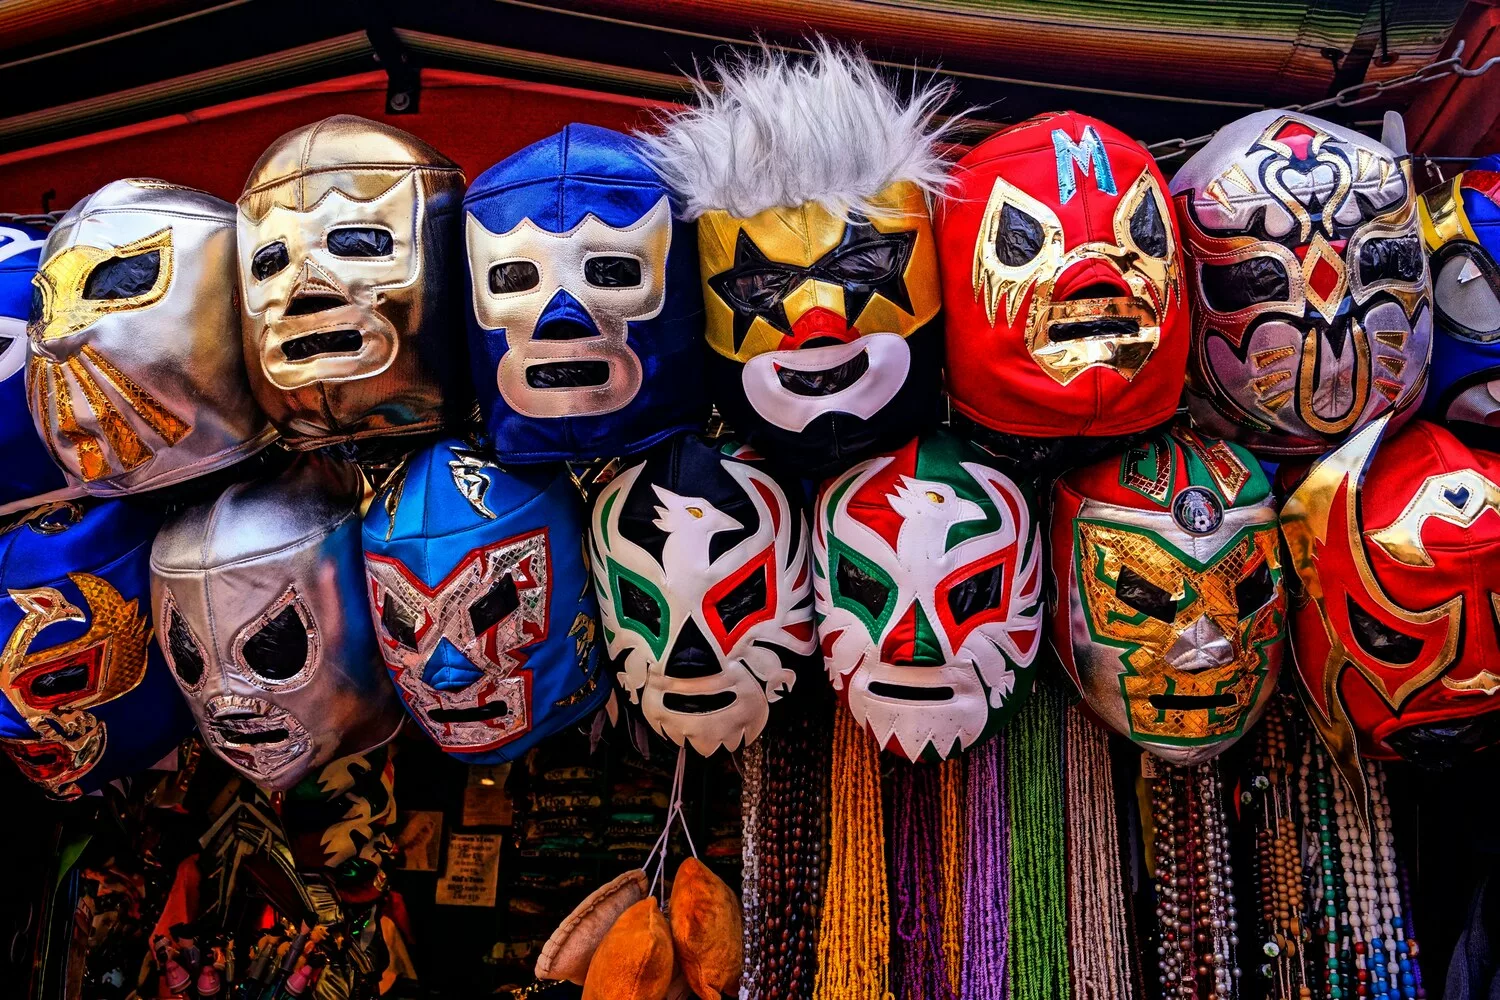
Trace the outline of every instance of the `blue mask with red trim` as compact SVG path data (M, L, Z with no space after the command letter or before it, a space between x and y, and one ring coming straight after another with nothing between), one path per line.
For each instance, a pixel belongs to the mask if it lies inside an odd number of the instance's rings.
M609 686L599 683L595 628L596 607L584 561L582 501L566 472L555 465L505 470L488 455L457 439L445 439L418 453L373 502L362 526L369 600L383 657L409 714L435 743L451 755L475 764L510 761L544 738L595 711L607 696Z
M192 731L192 719L152 635L149 569L150 546L161 521L160 514L122 500L97 504L60 503L38 511L0 536L0 688L0 746L28 778L59 798L72 798L156 763Z
M598 127L574 124L496 164L477 178L463 200L470 297L468 325L476 392L499 458L507 463L590 459L634 453L677 431L700 426L709 412L703 376L702 303L692 226L674 220L667 190L630 137Z

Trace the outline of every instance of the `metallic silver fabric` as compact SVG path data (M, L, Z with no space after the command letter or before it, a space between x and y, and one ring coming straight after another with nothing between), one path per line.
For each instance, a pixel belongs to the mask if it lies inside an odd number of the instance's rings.
M336 116L290 132L273 143L253 169L238 203L239 271L244 303L244 351L256 397L291 448L303 449L374 436L426 432L441 426L443 415L443 384L463 348L463 323L450 294L450 275L463 273L455 254L464 177L458 167L416 137L382 124L351 116Z
M151 559L153 608L158 615L157 637L210 748L258 784L285 790L334 759L374 748L393 737L404 714L380 656L364 596L364 572L360 540L362 480L354 466L317 455L305 455L279 476L263 482L233 485L212 503L190 508L169 521L156 538Z
M136 493L177 483L231 465L267 445L276 436L251 396L240 345L235 289L235 222L233 206L206 193L153 179L114 181L75 205L48 235L35 280L36 302L28 329L27 398L38 432L71 483L98 497Z

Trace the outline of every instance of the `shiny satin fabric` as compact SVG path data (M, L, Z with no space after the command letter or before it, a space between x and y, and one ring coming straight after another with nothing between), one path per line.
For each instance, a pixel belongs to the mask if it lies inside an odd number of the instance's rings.
M462 375L463 348L456 302L460 203L465 181L459 168L418 138L381 123L341 114L287 133L269 147L251 172L238 203L239 281L244 303L243 348L256 399L293 449L309 449L345 441L435 431L467 394L455 389Z
M1230 123L1181 167L1170 185L1180 218L1195 308L1188 400L1195 425L1269 456L1316 455L1336 446L1371 420L1389 412L1398 424L1414 413L1426 390L1433 321L1429 276L1418 227L1417 200L1408 157L1354 131L1305 114L1268 109Z
M1051 559L1056 597L1052 623L1052 644L1094 718L1170 763L1185 766L1209 759L1232 745L1258 720L1276 685L1286 646L1286 602L1273 496L1259 464L1242 448L1181 429L1148 439L1117 456L1067 474L1054 486Z
M456 438L445 439L414 455L373 500L363 524L368 609L375 624L380 651L410 715L431 740L449 754L472 763L498 763L516 759L547 736L586 717L603 703L611 688L602 671L596 625L597 608L586 562L584 505L566 469L558 465L502 469L488 453Z
M282 473L264 481L233 484L217 500L176 513L158 535L151 554L151 599L159 624L158 640L210 749L257 784L284 791L335 758L368 750L392 739L403 718L400 702L382 664L367 609L360 538L362 479L354 466L318 455L304 455Z
M122 501L47 503L0 535L0 748L27 778L57 798L73 798L152 766L191 733L192 719L152 638L148 567L150 547L162 517L147 506Z
M27 394L35 428L70 484L98 497L137 493L179 483L229 466L265 447L276 435L252 397L240 348L235 276L234 207L206 193L147 178L111 182L70 209L48 236L41 255L28 331Z
M70 486L36 430L28 409L25 373L29 349L26 331L35 276L46 234L43 230L17 223L0 223L0 459L8 473L0 483L0 515L58 500L84 496L81 486Z

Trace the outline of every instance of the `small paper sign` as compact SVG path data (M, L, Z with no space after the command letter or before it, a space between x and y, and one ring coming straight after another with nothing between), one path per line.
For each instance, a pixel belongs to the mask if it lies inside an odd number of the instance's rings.
M511 826L513 822L513 810L511 801L505 787L511 765L505 763L496 765L470 765L463 800L461 825L468 827Z
M436 885L435 902L440 905L493 907L496 901L498 874L502 837L498 834L450 833L448 838L446 866Z
M438 866L444 815L439 811L412 811L404 814L402 825L396 837L397 843L402 851L400 867L404 870L419 871L436 871Z

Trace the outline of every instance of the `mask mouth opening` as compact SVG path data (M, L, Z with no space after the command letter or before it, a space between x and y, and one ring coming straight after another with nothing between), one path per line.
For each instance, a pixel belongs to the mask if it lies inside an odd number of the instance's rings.
M572 340L594 338L600 336L599 331L584 323L570 319L551 319L539 325L533 335L533 340Z
M509 716L509 705L503 701L493 701L486 704L463 708L443 708L433 709L425 713L432 722L443 724L455 724L488 721Z
M589 360L548 362L531 365L526 370L526 382L530 387L538 389L565 388L581 388L605 385L609 380L609 366L608 362Z
M1236 699L1232 694L1222 693L1209 695L1157 694L1148 696L1147 700L1151 707L1160 711L1174 710L1181 711L1207 710L1235 707Z
M302 361L322 354L345 353L353 353L359 351L363 342L363 336L360 331L351 329L342 329L308 334L288 340L280 346L283 354L287 361Z
M1132 337L1139 333L1140 325L1136 319L1122 316L1105 316L1089 319L1051 323L1048 330L1049 339L1054 342L1089 339L1110 339Z
M674 693L664 693L662 697L663 707L669 711L685 714L706 714L726 708L733 704L737 697L735 691L723 691L714 693L689 695Z
M279 727L256 731L241 731L221 726L219 730L222 740L227 744L238 746L254 746L278 743L286 741L291 736L287 729Z
M311 315L341 307L349 303L344 300L335 296L314 294L312 295L300 295L292 299L283 312L283 316L298 316Z
M906 701L929 702L947 701L955 697L953 688L946 686L919 686L903 685L880 681L871 681L868 686L869 693L875 696Z
M870 364L868 352L862 351L848 360L831 368L816 370L800 370L777 365L775 371L781 386L789 392L799 396L814 397L834 394L850 387L868 372Z

